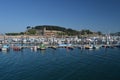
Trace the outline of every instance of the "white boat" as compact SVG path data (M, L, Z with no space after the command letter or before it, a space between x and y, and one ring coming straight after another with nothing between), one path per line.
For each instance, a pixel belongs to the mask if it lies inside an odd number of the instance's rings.
M58 44L58 47L62 48L61 47L63 48L67 46L67 44Z
M9 45L3 45L2 47L2 51L9 51L10 49Z
M7 48L2 48L2 51L7 51Z
M32 51L37 51L38 46L37 48L37 46L34 46L32 47L31 48Z
M102 46L100 45L95 45L94 44L93 49L98 49Z

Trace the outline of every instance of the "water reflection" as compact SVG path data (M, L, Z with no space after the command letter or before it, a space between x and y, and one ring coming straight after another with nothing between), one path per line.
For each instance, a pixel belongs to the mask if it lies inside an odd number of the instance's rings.
M9 51L2 51L3 54L7 54L11 52Z
M31 52L37 52L37 50L32 50L31 48Z
M38 74L37 79L49 80L56 80L61 78L62 80L78 80L84 78L84 80L92 79L97 80L95 79L100 80L102 79L107 80L113 80L112 78L116 78L117 76L118 80L119 80L120 68L120 59L119 61L120 55L120 50L118 49L104 49L104 48L97 50L85 50L77 49L71 50L63 48L58 48L57 50L49 49L51 48L44 50L32 51L29 49L23 49L23 51L15 51L11 50L8 52L0 52L0 53L4 53L6 54L10 53L10 55L5 56L1 54L0 55L0 66L1 64L0 71L0 80L8 80L8 79L12 80L13 79L13 75L14 77L14 80L23 80L24 77L24 80L28 80L28 76L29 78L29 80L33 80ZM66 78L65 79L60 77L62 76ZM4 77L6 73L7 77ZM98 76L101 76L101 79L99 79L100 77ZM108 77L105 79L103 78ZM87 75L88 77L85 76ZM95 77L96 79L93 78ZM109 76L110 78L108 78ZM103 73L105 74L102 74ZM75 75L72 75L73 74ZM19 77L20 76L22 77ZM105 77L102 77L103 76ZM44 77L46 78L43 78Z
M46 54L45 53L46 50L40 50L41 55L42 54Z

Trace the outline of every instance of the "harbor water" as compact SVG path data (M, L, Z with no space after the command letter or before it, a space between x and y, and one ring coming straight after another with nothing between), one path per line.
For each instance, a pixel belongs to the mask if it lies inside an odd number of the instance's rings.
M72 49L74 50L69 50L65 48L57 48L56 50L49 48L45 49L47 50L32 51L29 49L24 49L21 51L15 51L11 50L8 52L0 52L0 80L120 80L120 48L103 48L96 50L81 50L77 48Z

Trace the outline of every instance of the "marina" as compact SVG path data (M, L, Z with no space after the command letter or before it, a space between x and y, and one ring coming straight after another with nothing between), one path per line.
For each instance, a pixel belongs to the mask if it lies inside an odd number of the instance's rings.
M48 48L56 49L59 48L64 48L71 49L73 50L74 48L85 49L100 49L101 47L108 48L117 48L115 47L119 48L120 46L120 37L118 36L110 36L112 37L108 36L110 37L105 36L89 37L78 38L77 36L69 37L60 38L54 37L44 38L46 37L29 37L31 36L25 37L18 37L14 38L9 36L10 37L3 36L2 38L1 36L0 43L1 41L0 46L0 51L5 51L3 50L10 51L8 50L13 49L15 51L19 51L23 49L24 48L30 48L32 50L44 50Z
M40 80L40 79L45 80L89 80L87 79L96 80L111 80L115 79L119 80L120 68L120 59L119 61L120 55L120 38L119 36L112 39L113 38L106 39L99 37L94 38L96 37L79 38L75 37L65 38L57 38L53 37L49 38L22 38L24 39L18 38L7 38L1 39L0 50L0 77L1 75L0 80L15 80L13 79L22 80L31 80L35 79Z
M103 34L100 32L95 32L88 30L82 30L80 31L62 27L57 26L45 25L42 25L33 27L28 26L26 31L25 32L15 33L10 33L0 34L0 80L90 80L115 80L115 79L119 80L120 78L119 76L120 72L120 33L118 32L111 34Z
M0 11L1 9L0 16L0 80L120 80L120 21L120 0L12 0L14 1L6 0L0 0Z

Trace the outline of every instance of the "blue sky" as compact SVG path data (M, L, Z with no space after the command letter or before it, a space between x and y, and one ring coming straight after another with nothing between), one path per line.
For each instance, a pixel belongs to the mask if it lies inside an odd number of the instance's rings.
M27 26L47 25L53 25L60 26L68 28L70 28L78 30L85 29L89 29L93 31L101 31L105 33L113 32L117 32L120 31L120 0L0 0L0 33L13 32L21 32L25 31Z

